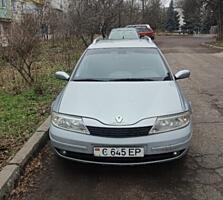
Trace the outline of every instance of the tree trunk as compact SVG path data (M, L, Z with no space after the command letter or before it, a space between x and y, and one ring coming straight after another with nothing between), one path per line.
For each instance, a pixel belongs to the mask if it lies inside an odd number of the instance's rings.
M118 27L121 27L121 9L119 8L118 21Z
M123 1L121 1L119 5L118 16L118 27L121 27L122 25L122 11Z
M83 35L81 33L80 37L82 40L86 48L89 46L87 41Z
M130 23L131 25L133 22L132 23L133 19L132 21L133 16L134 2L134 0L131 0L131 4L130 13L130 21L129 19Z
M142 0L142 20L144 23L145 13L145 0Z
M91 33L90 39L91 43L94 41L94 33Z
M223 0L219 0L218 13L218 38L219 40L223 40Z

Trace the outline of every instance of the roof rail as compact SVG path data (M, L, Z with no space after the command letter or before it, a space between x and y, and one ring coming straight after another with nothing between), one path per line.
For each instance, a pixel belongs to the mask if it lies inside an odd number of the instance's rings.
M95 38L92 44L96 44L98 41L103 40L103 37L101 36L97 36L99 37Z
M146 36L145 36L143 37L142 38L142 39L146 39L148 42L152 43L152 39L150 37Z

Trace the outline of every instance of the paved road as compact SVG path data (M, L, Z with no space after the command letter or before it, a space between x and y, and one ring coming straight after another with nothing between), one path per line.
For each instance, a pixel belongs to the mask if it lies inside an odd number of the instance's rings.
M185 159L170 163L152 165L148 166L134 167L116 167L85 165L59 159L54 155L48 144L31 166L35 168L33 171L28 169L25 177L17 189L14 194L20 193L20 197L15 195L10 199L54 200L58 199L63 200L73 199L78 200L83 200L87 199L92 200L130 200L128 199L138 200L223 200L223 54L211 49L204 48L199 44L208 40L208 38L190 37L164 37L158 38L157 42L165 54L174 71L183 68L191 69L192 75L191 79L180 81L188 98L192 101L193 107L194 136L189 154Z

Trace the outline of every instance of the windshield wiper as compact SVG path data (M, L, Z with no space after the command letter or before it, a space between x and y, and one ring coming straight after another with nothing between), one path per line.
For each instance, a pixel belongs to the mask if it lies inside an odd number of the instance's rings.
M167 81L172 80L171 75L168 71L167 75L163 78L163 81Z
M73 81L84 82L103 82L108 80L98 79L87 78L85 79L73 79Z
M147 78L123 78L119 79L113 79L109 81L116 81L118 82L121 81L119 82L124 81L122 82L127 81L134 81L132 82L137 81L135 82L140 81L157 81L155 79Z
M97 79L88 78L84 79L73 79L73 81L84 82L135 82L139 81L137 82L144 81L158 81L158 79L146 78L127 78L111 79Z

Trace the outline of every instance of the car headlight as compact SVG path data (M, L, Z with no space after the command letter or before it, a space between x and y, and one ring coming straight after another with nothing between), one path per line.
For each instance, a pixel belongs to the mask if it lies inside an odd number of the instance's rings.
M89 134L89 132L85 125L84 124L83 119L79 117L75 117L67 115L61 114L54 112L52 112L51 118L52 124L59 128L72 131L81 133L85 134Z
M191 112L189 111L182 113L181 114L165 116L163 117L158 117L153 127L150 132L150 134L162 133L163 132L171 131L185 127L190 123L191 117Z

